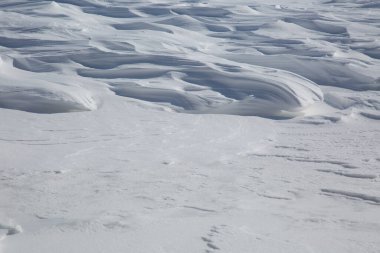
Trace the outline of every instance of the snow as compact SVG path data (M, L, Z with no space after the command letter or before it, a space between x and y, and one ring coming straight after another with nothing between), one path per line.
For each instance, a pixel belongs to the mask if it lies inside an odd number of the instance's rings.
M380 92L380 8L374 1L324 0L194 1L151 0L143 1L113 0L62 0L52 1L2 0L0 4L0 213L0 253L89 252L276 252L377 253L380 249Z

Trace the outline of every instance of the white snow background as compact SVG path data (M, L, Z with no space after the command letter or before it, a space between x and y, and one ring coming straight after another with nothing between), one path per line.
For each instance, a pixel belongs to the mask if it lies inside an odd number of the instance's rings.
M218 253L380 253L380 3L376 0L216 0L204 1L140 0L0 0L0 252L9 253Z

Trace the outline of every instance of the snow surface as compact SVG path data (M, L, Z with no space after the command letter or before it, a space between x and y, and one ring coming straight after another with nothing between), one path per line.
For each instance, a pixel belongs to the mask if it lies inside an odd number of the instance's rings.
M0 8L0 252L11 253L163 252L168 253L189 252L338 253L380 253L380 4L371 0L234 0L191 1L155 0L138 1L120 0L1 0Z

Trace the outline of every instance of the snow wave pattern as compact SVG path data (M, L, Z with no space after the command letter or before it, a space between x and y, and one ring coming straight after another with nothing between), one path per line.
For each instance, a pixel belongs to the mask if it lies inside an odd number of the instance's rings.
M114 0L104 1L94 0L18 1L5 0L0 2L0 20L2 28L0 35L0 107L38 113L53 113L96 110L101 102L117 95L129 100L146 101L164 106L173 111L191 113L213 113L282 118L292 117L301 114L304 109L316 102L324 100L320 85L336 86L354 90L380 90L379 52L380 44L377 38L380 34L378 6L365 2L358 3L350 1L309 2L320 7L315 11L310 11L301 6L283 6L266 1L236 1L232 3L217 1L206 3L199 1L168 1L162 3Z

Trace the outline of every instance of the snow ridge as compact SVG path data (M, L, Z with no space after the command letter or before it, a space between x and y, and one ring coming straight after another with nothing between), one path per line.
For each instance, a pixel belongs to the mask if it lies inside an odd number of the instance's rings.
M59 0L25 2L4 1L0 5L4 27L0 40L1 52L9 57L11 66L1 68L13 76L21 74L29 76L36 83L1 78L1 107L39 113L51 113L95 110L108 92L94 92L92 87L83 87L83 83L96 81L99 89L107 87L116 94L129 98L161 104L177 112L252 115L274 118L285 118L299 115L310 106L324 98L319 85L337 86L355 90L379 90L380 79L376 71L378 58L375 52L376 40L364 41L361 31L364 24L347 18L345 6L341 8L342 18L311 11L304 12L267 5L250 5L242 1L233 6L222 3L172 3L150 4L125 1L77 1ZM364 28L370 33L378 34L378 28L370 24ZM9 81L15 89L28 91L9 94ZM46 90L41 87L45 81L52 82ZM329 8L333 3L319 3L324 8ZM70 75L70 82L60 83L56 80L66 80ZM363 72L362 68L373 68L370 72ZM41 109L47 105L51 106L49 110ZM365 4L365 8L377 8ZM20 20L11 23L6 20ZM65 22L55 22L60 18Z

